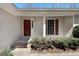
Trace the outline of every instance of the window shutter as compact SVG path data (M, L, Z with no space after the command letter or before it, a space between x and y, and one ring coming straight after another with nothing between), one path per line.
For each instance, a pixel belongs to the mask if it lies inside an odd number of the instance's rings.
M57 18L55 21L55 34L58 35L58 29L59 31L58 27L58 24L59 22Z

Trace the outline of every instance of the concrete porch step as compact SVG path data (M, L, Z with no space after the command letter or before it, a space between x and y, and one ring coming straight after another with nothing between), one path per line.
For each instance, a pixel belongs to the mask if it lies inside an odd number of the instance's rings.
M27 44L21 43L16 43L15 46L15 48L27 48Z
M31 38L29 37L21 37L17 40L16 40L12 46L12 48L27 48L28 40Z

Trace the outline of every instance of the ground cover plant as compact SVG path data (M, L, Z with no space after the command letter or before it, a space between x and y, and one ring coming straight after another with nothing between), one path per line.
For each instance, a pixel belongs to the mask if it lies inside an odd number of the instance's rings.
M0 49L0 56L13 56L13 54L10 49Z

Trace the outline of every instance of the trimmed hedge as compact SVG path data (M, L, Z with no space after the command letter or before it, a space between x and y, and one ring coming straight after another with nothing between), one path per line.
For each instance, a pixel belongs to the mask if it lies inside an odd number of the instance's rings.
M72 32L72 36L76 38L79 38L79 25L78 25L74 27Z
M51 46L53 46L50 40L48 40L45 38L36 38L32 39L31 43L30 41L32 49L39 50L37 49L41 50L50 48L54 48Z
M76 50L79 46L79 39L78 38L68 37L59 37L51 40L46 38L36 38L32 39L31 43L30 41L31 45L32 50L33 49L42 51L44 49L48 49L49 48L53 49L54 48L61 49L65 51L67 49L71 49Z
M73 50L77 49L77 48L79 45L79 39L78 38L68 37L63 37L53 40L53 45L57 48L63 49L65 51L67 49L73 49Z

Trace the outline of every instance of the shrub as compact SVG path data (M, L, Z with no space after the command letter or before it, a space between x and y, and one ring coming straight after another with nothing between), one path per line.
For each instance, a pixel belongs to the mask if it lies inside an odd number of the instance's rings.
M47 50L49 48L53 49L54 48L53 43L53 41L49 39L48 39L46 44Z
M0 55L3 56L13 56L13 55L10 49L2 49Z
M37 50L39 47L39 49L43 49L47 46L45 46L47 42L48 41L44 38L33 38L31 42L30 41L31 45L31 48Z
M48 49L49 48L53 49L55 46L55 48L64 50L64 51L68 49L73 49L73 50L77 49L78 46L79 48L79 39L78 38L70 37L57 37L57 38L50 40L52 39L42 38L36 38L32 39L31 43L30 41L31 45L31 48L37 50L38 50L38 49L42 51L44 49Z
M36 50L40 49L41 50L51 48L53 49L53 45L51 40L49 40L46 38L36 38L32 39L33 40L29 43L31 43L31 48Z
M68 44L70 49L76 50L79 45L79 39L77 38L70 38Z
M35 39L32 39L30 43L31 43L31 47L36 50L38 48L39 40L38 38L33 38Z
M53 41L53 45L57 48L63 49L65 51L67 49L73 49L73 50L77 49L77 48L79 45L79 39L78 38L68 37L63 37L56 39Z
M72 36L76 38L79 38L79 25L78 25L74 27L72 32Z
M66 41L67 38L65 37L58 37L60 38L55 38L57 39L53 40L53 44L56 48L63 49L65 51L66 48L68 48L68 45Z

